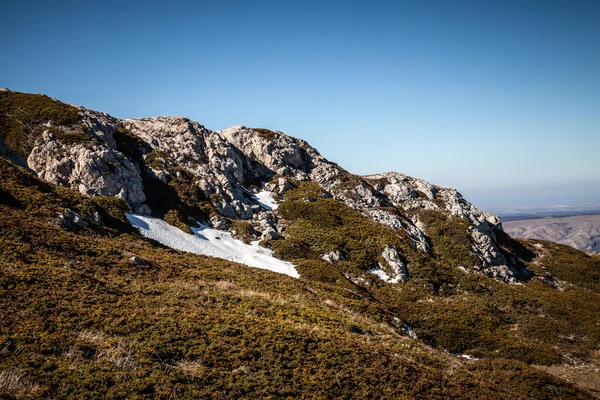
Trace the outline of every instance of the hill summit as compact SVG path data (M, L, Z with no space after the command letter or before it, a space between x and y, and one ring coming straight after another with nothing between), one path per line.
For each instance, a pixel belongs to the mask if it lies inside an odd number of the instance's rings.
M316 212L324 205L331 203L375 223L390 234L389 243L380 243L370 256L359 259L353 256L354 249L343 243L309 242L302 243L322 258L332 253L360 269L377 268L379 258L385 259L381 266L385 273L403 281L410 276L410 259L416 251L432 255L432 242L425 233L428 220L435 220L466 228L461 237L463 248L456 247L456 267L498 278L512 284L529 273L516 263L513 256L500 250L496 232L503 234L499 219L494 215L482 212L468 202L455 190L433 185L426 181L394 172L363 177L352 174L320 155L318 151L305 142L276 131L235 126L222 131L211 131L198 123L182 117L160 117L120 120L103 113L60 103L50 98L4 91L2 100L6 108L2 122L7 128L4 141L19 160L44 180L59 186L72 188L88 196L115 196L125 201L133 213L158 217L178 227L191 227L200 222L217 229L225 229L246 240L263 240L268 247L287 247L282 242L293 238L288 227L291 215L302 208ZM280 201L292 188L298 197L304 191L301 202L314 204L296 204L276 212L255 198L262 191Z

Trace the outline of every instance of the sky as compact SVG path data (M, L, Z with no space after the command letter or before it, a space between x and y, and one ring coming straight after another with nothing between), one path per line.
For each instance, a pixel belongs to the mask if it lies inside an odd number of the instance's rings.
M468 199L485 209L524 203L544 204L561 201L600 201L600 0L553 0L277 1L60 1L3 0L0 18L0 86L23 92L44 93L69 103L78 104L123 118L181 114L217 131L233 125L270 128L307 140L326 157L358 175L394 170L458 189Z

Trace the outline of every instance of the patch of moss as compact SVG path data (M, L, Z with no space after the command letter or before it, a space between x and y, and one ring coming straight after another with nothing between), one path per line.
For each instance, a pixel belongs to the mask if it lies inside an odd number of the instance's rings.
M285 259L295 259L298 255L295 249L308 249L303 258L317 259L322 254L337 250L344 254L346 260L355 268L367 270L376 265L383 250L387 245L393 245L407 253L414 253L404 232L395 232L388 228L374 222L340 202L329 198L324 198L320 195L321 190L316 184L308 182L300 182L296 188L285 193L285 201L280 204L278 212L284 220L289 221L291 225L284 231L287 239L276 240L269 242L276 256Z
M174 226L178 228L184 232L192 234L193 232L190 227L186 224L182 222L183 216L174 209L170 209L163 215L162 219L169 224Z
M51 185L31 175L20 168L0 158L0 174L3 178L0 182L0 192L2 199L1 203L24 211L36 216L50 220L63 213L65 209L70 209L76 212L86 219L91 225L87 232L102 232L107 233L116 230L132 233L133 229L126 219L124 213L127 209L127 205L122 200L112 197L86 197L75 191ZM101 225L94 223L99 218Z
M296 268L299 274L305 279L334 284L338 283L342 280L345 279L340 271L340 268L321 260L302 259L296 262ZM350 266L345 266L350 269Z
M251 130L255 132L261 137L267 140L272 141L277 139L280 135L280 133L263 128L251 128Z
M468 229L470 225L467 220L433 210L420 210L418 214L418 219L426 226L425 233L430 239L434 254L443 262L453 266L470 266L479 264L479 262L472 253L472 245Z
M227 219L228 229L235 231L235 237L240 240L247 244L250 244L252 238L255 233L252 226L248 221L233 219Z
M77 108L53 99L48 96L7 91L1 91L0 96L0 135L12 150L16 151L26 158L30 153L35 141L43 132L46 123L51 122L55 125L68 126L77 126L81 119ZM78 140L82 140L85 133L80 129L78 133L72 136ZM63 139L69 140L64 136ZM89 136L85 137L89 140Z
M548 273L557 278L600 293L600 257L596 256L592 256L568 246L546 241L533 240L528 242L529 252L534 253L533 244L541 245L543 250L537 250L548 254L538 263L534 263L530 264L530 268L539 275L543 275Z
M168 159L168 155L162 151L154 150L146 155L144 162L147 167L152 168L158 170L163 170L167 168L166 161Z

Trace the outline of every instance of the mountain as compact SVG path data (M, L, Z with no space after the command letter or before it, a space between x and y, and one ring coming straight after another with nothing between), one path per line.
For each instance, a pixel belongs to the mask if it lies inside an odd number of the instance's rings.
M530 239L537 239L551 241L567 245L586 252L600 252L600 215L579 215L577 216L533 219L512 221L505 223L504 226L506 232L512 236Z
M0 266L1 270L0 395L11 397L167 397L278 398L283 397L382 398L587 398L598 393L600 381L588 378L597 366L600 340L600 259L548 242L510 239L496 215L481 212L455 191L395 172L357 177L328 160L306 142L275 131L239 126L216 132L180 116L121 120L103 113L62 103L49 97L2 90L0 94ZM576 364L577 370L569 375L570 383L561 378Z

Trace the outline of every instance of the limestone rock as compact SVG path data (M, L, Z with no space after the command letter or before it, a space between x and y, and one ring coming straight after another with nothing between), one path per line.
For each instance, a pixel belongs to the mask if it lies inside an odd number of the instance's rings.
M332 263L336 261L340 261L344 259L342 254L337 250L321 255L322 259L327 262Z
M80 229L88 227L89 225L82 216L70 209L65 209L64 212L58 215L58 225L70 231L76 231Z
M408 272L405 264L401 260L396 248L391 245L387 245L384 249L381 255L387 265L384 265L383 268L393 280L396 280L402 282L406 282L408 279Z
M83 144L78 143L67 145L62 144L51 131L46 131L36 143L27 160L28 166L42 178L56 185L73 188L88 196L114 196L122 199L131 205L133 209L144 209L143 204L146 199L140 174L134 165L123 154L99 141Z

